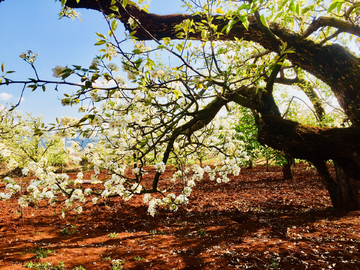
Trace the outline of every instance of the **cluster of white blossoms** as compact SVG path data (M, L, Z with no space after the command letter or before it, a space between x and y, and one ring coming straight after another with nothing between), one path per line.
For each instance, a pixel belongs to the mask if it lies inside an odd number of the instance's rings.
M117 77L116 75L115 81L121 86L125 86L126 82L124 77L120 75L118 75Z
M159 162L159 163L155 165L156 171L161 173L165 172L166 168L166 164L165 166L164 162Z
M66 117L61 117L61 123L62 127L66 128L70 126L72 126L78 123L79 119L77 118L76 118L69 116L64 116Z
M23 52L21 53L20 58L21 58L32 65L33 65L33 64L36 59L36 57L40 54L36 54L34 53L30 50L28 50L27 53Z
M97 139L83 148L76 143L66 149L69 155L68 159L78 164L85 156L96 175L92 176L91 182L103 184L103 190L99 192L82 186L84 175L80 172L75 180L70 180L66 174L55 174L50 167L46 167L46 158L36 162L30 162L22 169L23 175L33 175L34 177L27 189L28 194L19 197L19 203L23 206L27 206L29 202L39 202L44 199L53 204L60 196L68 197L65 201L65 207L80 214L89 199L94 205L102 198L107 198L113 196L119 196L128 201L135 195L144 195L144 202L148 204L148 213L154 217L158 207L166 207L172 211L176 211L181 204L187 203L198 181L202 180L206 173L212 181L225 182L229 181L228 174L237 175L240 171L240 161L236 156L243 157L241 145L234 137L234 128L229 120L217 118L205 129L195 132L193 136L197 136L197 141L202 142L203 146L194 151L191 144L183 147L185 138L181 136L175 140L174 147L180 156L188 156L195 159L199 156L217 156L221 160L212 169L209 165L204 168L196 164L191 166L187 165L172 176L172 181L183 185L181 193L176 195L162 190L163 199L156 198L138 182L146 172L140 165L131 171L136 179L126 177L126 168L131 165L134 157L144 152L149 151L145 159L151 160L155 150L158 157L163 155L166 148L166 139L172 135L166 129L164 123L169 121L167 117L158 113L152 106L152 102L160 103L169 97L164 92L161 96L151 95L151 91L145 92L134 90L126 101L121 101L121 96L117 93L98 108L92 108L93 118L89 117L88 126L76 126L80 119L67 116L62 117L57 134L60 137L70 137L74 134L87 134L83 137L92 137ZM15 184L7 186L10 192L6 194L1 194L1 199L8 199L19 190ZM175 109L186 107L188 101L182 96L173 103ZM106 170L112 178L104 182L97 180L97 175ZM167 165L161 161L154 166L157 173L164 173ZM90 92L90 97L96 102L101 95L100 90L96 89ZM187 122L183 119L173 126L179 126ZM158 143L163 137L165 143ZM86 107L82 107L80 111L86 111ZM180 85L172 85L180 89ZM217 146L212 149L211 144ZM4 148L0 144L0 150ZM146 102L148 98L151 102ZM222 152L218 152L221 147Z
M118 66L114 63L109 63L107 66L107 68L113 72L115 72L115 73L119 71L119 70Z
M184 194L181 194L177 196L175 194L171 193L161 199L155 198L151 199L151 196L146 194L144 197L144 201L148 202L148 212L151 216L155 216L157 212L157 207L164 207L168 206L170 211L175 211L178 209L178 205L185 204L189 203L188 195ZM189 194L190 195L191 191ZM145 198L146 195L146 200Z
M72 181L67 174L56 174L49 164L49 157L38 158L36 162L23 161L23 175L33 178L26 189L27 193L19 197L19 203L25 207L31 202L39 203L42 199L52 203L63 200L65 208L81 213L89 200L95 205L101 199L116 196L128 200L137 195L142 195L144 202L148 204L148 213L153 217L160 206L176 211L181 204L186 204L197 184L206 176L219 183L230 181L229 174L239 175L241 162L246 156L242 142L236 139L235 123L238 119L216 117L210 123L186 136L182 128L191 121L197 118L196 114L212 101L212 94L205 94L207 83L196 74L184 74L182 70L167 69L162 65L157 65L149 56L153 50L144 43L135 41L132 60L127 57L122 58L123 70L127 73L133 87L132 89L124 89L126 82L122 76L116 74L120 68L114 63L106 64L98 58L94 59L88 73L94 75L94 67L103 67L96 69L95 74L104 79L104 84L113 82L109 89L87 88L79 99L83 106L79 106L79 112L89 113L81 120L67 116L62 117L54 136L59 138L78 139L92 139L93 141L82 147L75 143L66 149L66 160L78 164L82 159L95 174L91 177L90 182L102 185L102 189L83 188L84 174L80 173ZM171 188L161 191L157 188L147 189L143 182L143 176L147 173L143 166L150 163L155 164L156 177L165 172L167 163L175 161L179 170L173 174L171 181L173 185L181 185L181 192L172 192ZM2 200L20 192L16 183L8 179L7 193L0 194ZM119 54L113 44L106 42L106 53L109 60ZM193 163L204 158L217 158L215 166L201 166ZM55 77L60 78L65 67L58 66L53 69ZM0 146L0 155L5 157L9 156L8 148ZM108 173L107 180L99 180L98 175L103 172ZM137 27L136 22L130 18L129 23L131 27ZM128 168L133 168L130 177ZM226 58L237 58L229 54ZM89 105L83 105L89 99ZM201 93L196 91L201 88ZM71 101L72 97L66 97Z
M5 183L7 183L5 190L10 191L6 193L2 192L0 194L0 199L6 200L10 199L12 195L16 193L21 191L21 187L15 181L8 177L4 177L6 178L2 181Z
M11 155L11 151L9 150L5 144L0 143L0 157L5 157L5 158L10 156Z
M91 125L94 126L99 126L103 121L103 117L102 119L101 115L96 114L95 116L94 114L94 117L90 122Z
M128 166L125 162L120 165L119 160L131 160L135 154L141 153L137 150L138 145L145 140L148 142L141 147L147 147L157 141L160 136L169 136L160 128L150 136L145 136L137 130L140 126L144 131L149 131L162 124L156 117L156 113L150 119L148 115L154 114L150 107L140 103L135 106L130 103L118 103L114 97L114 101L101 105L102 109L95 109L96 113L93 119L88 119L91 126L91 135L97 138L94 143L90 143L82 149L76 142L67 148L71 160L78 162L84 157L88 159L95 172L92 181L98 183L102 183L104 188L100 193L88 188L82 188L83 179L84 175L80 172L75 180L70 180L66 174L55 174L50 167L46 167L46 158L36 162L30 162L21 170L25 176L30 174L35 177L27 188L27 194L19 197L19 203L25 207L31 202L38 203L42 200L46 200L50 203L54 203L59 196L67 196L65 207L80 213L89 198L94 205L99 199L111 196L119 196L128 201L135 195L144 194L144 202L148 203L148 213L154 217L158 207L167 207L172 211L176 211L180 205L188 202L197 182L202 180L205 174L208 174L210 179L225 182L229 181L228 174L237 175L240 171L240 161L232 156L239 154L238 143L231 143L234 135L232 125L217 119L209 128L209 139L206 132L194 134L204 143L204 147L197 150L204 151L205 155L213 154L219 156L228 154L228 158L223 157L223 161L213 168L208 165L204 168L197 164L186 166L182 170L175 172L172 178L174 182L183 183L182 192L177 195L164 191L160 192L165 196L161 199L155 198L138 183L124 175ZM60 124L63 136L67 136L76 129L86 132L86 127L72 127L80 120L67 116L62 118ZM7 185L8 193L0 194L2 199L7 199L20 190L15 183ZM110 179L103 183L98 181L96 175L103 171L107 171L112 175ZM132 170L133 174L140 179L147 172L140 166ZM219 153L205 144L210 141L215 142L218 147L222 146L224 153ZM166 165L163 161L156 163L155 168L158 173L165 173ZM159 153L163 153L165 149L164 144L160 144L154 149ZM181 149L183 137L179 137L174 145ZM138 91L134 95L141 95ZM101 113L103 109L107 114ZM5 148L0 144L0 149ZM186 146L184 152L186 156Z
M116 57L118 55L116 49L114 45L107 43L106 46L106 50L109 56L112 57Z
M53 77L57 78L61 78L63 74L62 75L63 71L67 68L63 66L54 66L56 67L52 69L53 73Z
M151 49L152 51L152 47L151 46L147 46L143 43L145 42L136 42L134 46L135 51L136 50L139 50L141 53L150 51Z
M160 69L158 70L152 74L152 77L155 79L163 79L165 77L166 73L164 70Z

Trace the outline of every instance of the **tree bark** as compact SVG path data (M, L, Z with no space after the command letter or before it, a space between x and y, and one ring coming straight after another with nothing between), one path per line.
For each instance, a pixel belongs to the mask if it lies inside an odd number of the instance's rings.
M283 164L282 168L283 176L284 180L292 180L294 176L294 160L289 154L285 154L285 158L287 162L286 164Z
M340 159L347 158L358 157L360 152L360 127L336 128L322 128L304 125L298 123L293 121L282 119L281 117L270 115L263 115L260 120L258 138L259 142L270 146L281 151L285 151L295 158L311 160L317 159L319 160Z

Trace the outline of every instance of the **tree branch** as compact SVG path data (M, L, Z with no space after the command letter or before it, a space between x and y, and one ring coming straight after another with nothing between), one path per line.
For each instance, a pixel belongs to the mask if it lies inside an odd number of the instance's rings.
M325 160L341 158L347 158L353 154L360 151L360 143L358 139L360 132L360 127L338 128L322 128L304 125L288 120L283 119L280 117L267 115L261 117L260 122L258 136L258 140L260 143L268 145L278 150L289 153L292 157L311 160Z
M353 23L335 18L325 17L320 17L312 22L308 28L305 31L302 36L304 39L313 33L321 27L323 27L327 26L336 28L342 32L345 32L356 35L356 36L360 36L360 28L358 25L354 25Z

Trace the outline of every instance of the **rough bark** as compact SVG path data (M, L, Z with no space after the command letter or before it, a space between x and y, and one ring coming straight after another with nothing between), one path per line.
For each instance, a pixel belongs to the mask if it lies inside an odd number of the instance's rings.
M283 176L284 180L292 180L294 176L294 160L289 154L285 154L285 156L287 163L285 164L283 164L282 168Z
M290 154L296 158L312 160L315 159L321 160L340 159L356 156L360 153L360 127L336 128L322 128L304 125L298 123L293 121L283 119L280 117L268 115L264 115L260 120L258 138L259 142L270 146L276 149L288 152Z

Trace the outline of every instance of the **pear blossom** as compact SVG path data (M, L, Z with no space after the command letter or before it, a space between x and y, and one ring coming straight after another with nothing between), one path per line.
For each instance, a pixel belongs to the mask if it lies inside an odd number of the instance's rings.
M63 66L54 66L56 67L52 69L53 73L53 77L57 78L61 78L62 76L62 72L67 68Z

